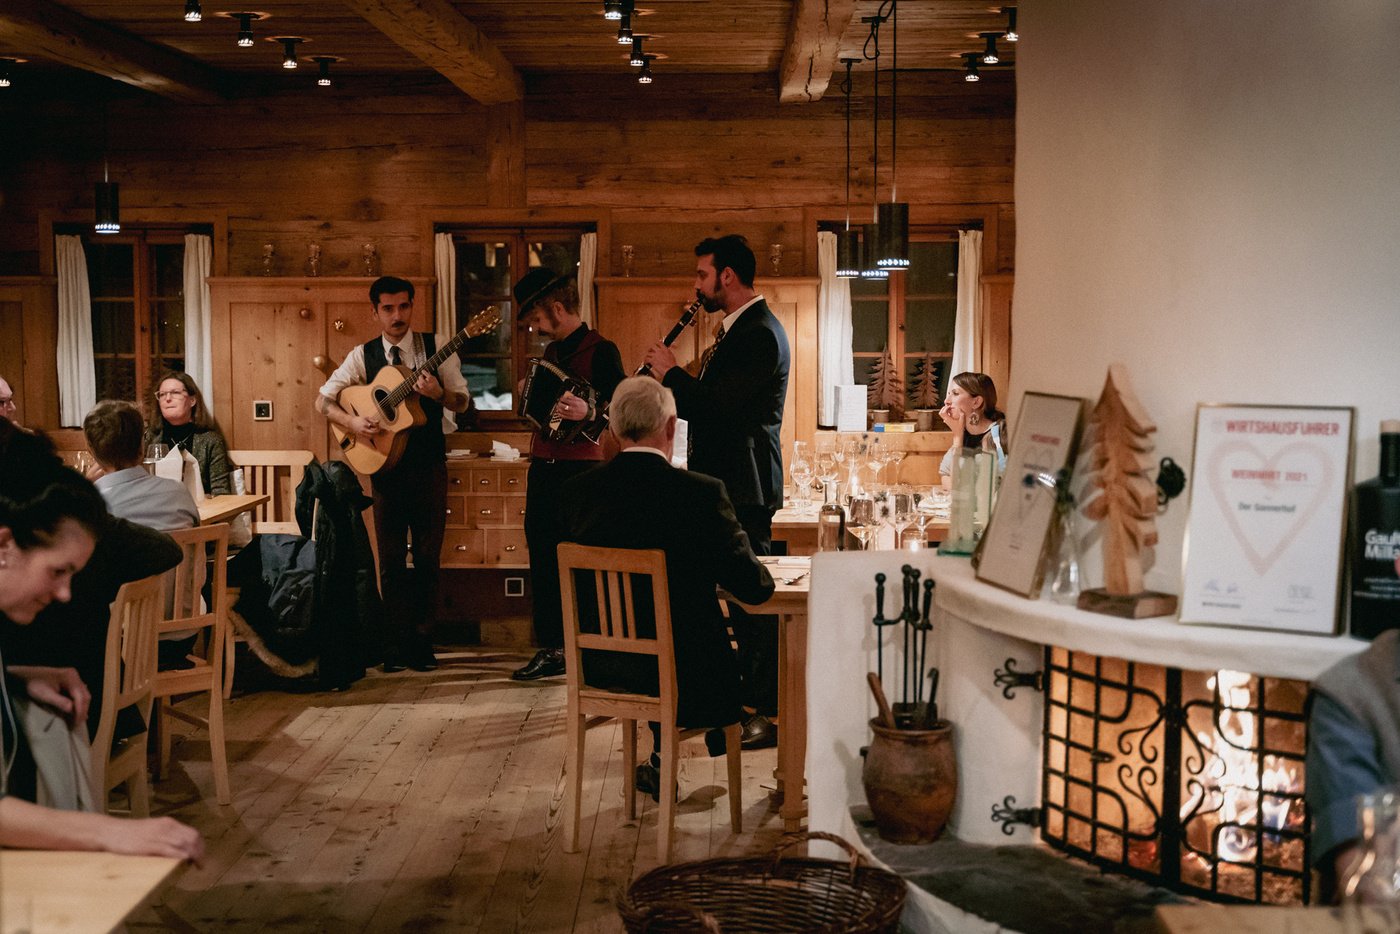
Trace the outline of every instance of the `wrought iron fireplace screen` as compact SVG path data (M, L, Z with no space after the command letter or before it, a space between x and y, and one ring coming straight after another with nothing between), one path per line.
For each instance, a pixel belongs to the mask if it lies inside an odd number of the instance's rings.
M1308 818L1303 797L1303 768L1307 743L1305 710L1307 683L1230 672L1190 672L1047 647L1046 656L1041 832L1047 843L1103 867L1177 890L1218 900L1302 905L1310 901Z

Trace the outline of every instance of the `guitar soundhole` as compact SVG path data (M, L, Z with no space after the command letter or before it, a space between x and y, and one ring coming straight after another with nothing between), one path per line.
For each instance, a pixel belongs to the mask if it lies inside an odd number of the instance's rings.
M376 407L385 422L391 422L395 419L395 414L391 407L387 406L384 401L389 394L387 390L381 389L376 389L373 394Z

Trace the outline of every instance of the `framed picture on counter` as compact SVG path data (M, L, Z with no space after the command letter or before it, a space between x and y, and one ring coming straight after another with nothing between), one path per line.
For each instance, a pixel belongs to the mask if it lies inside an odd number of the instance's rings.
M1041 588L1050 534L1056 518L1056 475L1074 463L1081 427L1084 399L1027 391L1022 402L993 514L978 546L976 566L978 579L1028 597L1035 597Z
M1291 407L1256 405L1202 404L1197 410L1191 490L1183 559L1183 585L1180 607L1180 621L1328 635L1338 632L1348 484L1352 473L1354 410L1348 407Z

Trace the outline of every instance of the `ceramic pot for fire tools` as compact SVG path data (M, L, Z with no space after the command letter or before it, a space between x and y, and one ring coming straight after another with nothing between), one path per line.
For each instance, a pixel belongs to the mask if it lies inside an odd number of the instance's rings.
M932 729L892 729L873 718L871 724L874 735L864 762L862 779L868 801L881 838L893 843L916 844L932 842L940 835L950 815L956 798L957 775L951 723L941 721Z

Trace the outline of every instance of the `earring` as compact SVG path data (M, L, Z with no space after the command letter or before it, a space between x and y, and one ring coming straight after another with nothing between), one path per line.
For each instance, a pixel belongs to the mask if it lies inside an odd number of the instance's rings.
M980 414L975 411L970 414L968 420L969 426L976 426L980 424L981 418Z

